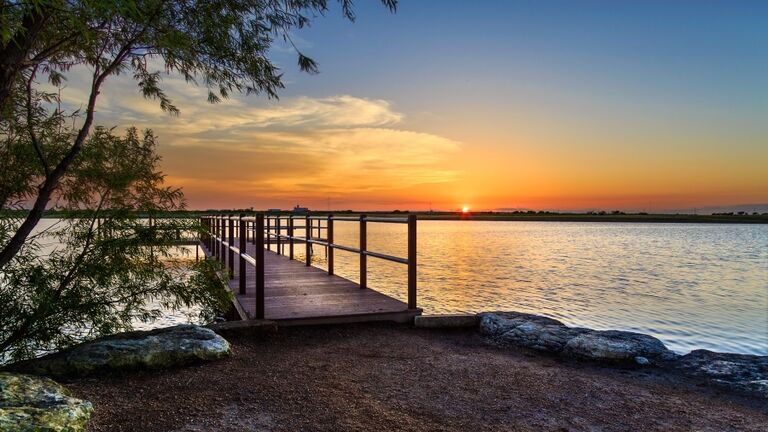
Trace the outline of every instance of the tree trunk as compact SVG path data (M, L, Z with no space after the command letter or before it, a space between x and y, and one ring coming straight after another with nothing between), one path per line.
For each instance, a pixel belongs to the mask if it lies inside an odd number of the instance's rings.
M4 46L0 47L0 113L5 105L10 96L12 87L20 72L26 67L31 66L25 64L30 51L33 47L39 34L43 29L50 16L50 10L45 3L38 8L33 8L26 14L22 20L22 26L8 42Z
M40 188L32 209L14 235L0 252L0 268L4 267L19 251L30 234L41 218L52 195L58 186L59 182L79 153L83 143L89 134L93 119L96 100L100 86L107 74L106 72L96 78L92 86L85 120L72 146L67 153L46 178Z

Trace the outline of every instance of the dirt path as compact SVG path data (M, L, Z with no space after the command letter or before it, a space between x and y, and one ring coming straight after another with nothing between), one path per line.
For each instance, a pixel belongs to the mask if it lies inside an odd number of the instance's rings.
M90 428L95 431L205 431L304 430L350 431L355 430L541 430L556 431L695 430L699 431L768 430L768 402L729 395L674 375L648 370L629 370L560 360L526 352L511 352L488 346L473 332L437 332L392 325L362 325L358 326L281 329L278 334L257 338L230 338L236 355L224 361L170 371L129 373L68 382L74 393L95 403L95 415Z

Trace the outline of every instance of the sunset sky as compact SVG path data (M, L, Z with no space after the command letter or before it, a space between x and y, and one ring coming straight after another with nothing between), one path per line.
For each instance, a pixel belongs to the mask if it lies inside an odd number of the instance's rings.
M294 52L279 44L272 57L284 69L286 88L277 102L254 96L236 98L217 105L207 104L205 90L186 85L178 77L166 76L163 85L182 112L177 118L161 112L156 102L143 100L130 77L112 78L102 96L96 121L101 125L152 127L158 135L169 183L183 187L191 208L288 207L299 204L318 209L455 209L466 205L474 209L524 208L565 210L612 209L649 211L768 202L768 1L435 1L403 0L394 16L376 1L357 0L357 23L343 21L337 8L294 36L299 47L321 65L318 76L299 73ZM65 95L72 101L85 99L78 92L78 76L72 75Z

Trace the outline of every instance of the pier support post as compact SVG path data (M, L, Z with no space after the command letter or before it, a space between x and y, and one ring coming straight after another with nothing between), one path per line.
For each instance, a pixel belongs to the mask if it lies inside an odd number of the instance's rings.
M228 254L228 261L229 275L230 279L234 278L234 252L232 248L234 245L234 226L235 228L234 219L234 215L230 215L227 217L228 221L228 244L227 248Z
M264 319L265 313L264 296L265 282L264 255L265 251L264 246L264 215L259 213L256 217L256 237L255 260L256 261L255 272L256 277L255 286L256 290L255 295L255 310L256 319Z
M305 231L306 229L305 238L305 250L306 266L311 266L311 245L310 241L312 236L311 229L311 221L310 216L306 216L305 221Z
M288 223L289 248L289 259L292 260L294 259L294 220L293 216L289 216Z
M239 230L238 234L239 242L239 267L238 271L239 281L239 294L243 295L246 294L246 261L242 254L246 253L247 237L246 221L244 219L244 214L240 214L239 219Z
M281 255L283 251L282 248L282 240L280 236L281 234L281 219L279 215L278 215L275 220L276 242L276 254Z
M408 218L408 274L408 309L416 309L417 305L417 275L416 271L417 267L417 220L416 215L409 215Z
M212 233L211 220L209 216L204 219L205 223L205 241L206 241L205 245L209 252L213 251L212 250L211 241L212 243Z
M327 220L327 244L328 242L327 251L327 260L328 272L329 276L334 274L334 248L332 247L334 240L334 232L333 228L334 224L333 219L333 215L328 215Z
M271 251L271 225L270 218L271 217L267 216L265 217L266 221L266 235L265 240L267 249Z
M360 286L361 290L367 288L367 256L365 253L367 250L367 226L366 215L360 215L359 232L359 247L360 251L359 260L360 267L359 272Z
M212 253L217 261L219 258L219 220L214 215L212 220L213 228L212 249Z
M207 221L205 217L200 217L199 221L200 223L200 240L202 247L207 247L208 238L207 235Z
M221 215L219 218L220 229L219 242L218 246L219 248L219 258L221 262L225 267L226 263L226 253L224 244L226 239L226 221Z

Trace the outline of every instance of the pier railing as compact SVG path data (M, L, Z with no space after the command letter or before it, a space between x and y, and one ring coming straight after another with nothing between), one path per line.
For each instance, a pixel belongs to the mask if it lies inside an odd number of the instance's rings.
M367 289L368 257L399 263L407 266L407 308L415 310L417 306L417 219L415 214L404 217L337 216L333 215L322 216L272 215L258 214L254 216L238 215L201 216L201 224L203 228L202 243L214 257L222 262L228 269L230 278L234 278L234 268L236 260L238 265L238 290L241 295L246 295L246 264L255 268L256 319L264 319L264 290L265 282L264 253L275 246L275 253L285 255L285 247L289 248L287 256L291 260L295 259L295 247L304 244L306 266L311 266L314 244L325 248L327 259L327 273L334 276L334 250L339 250L359 254L359 267L360 289ZM367 229L368 223L390 223L407 225L407 257L399 257L369 250ZM334 243L334 221L359 222L359 248ZM255 257L247 253L248 241L255 246ZM296 226L296 221L302 221L303 225ZM295 235L302 232L303 236Z

